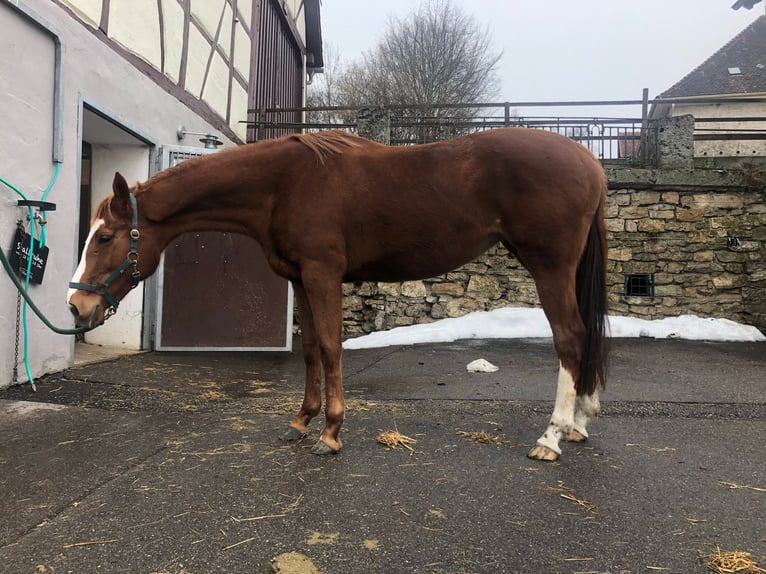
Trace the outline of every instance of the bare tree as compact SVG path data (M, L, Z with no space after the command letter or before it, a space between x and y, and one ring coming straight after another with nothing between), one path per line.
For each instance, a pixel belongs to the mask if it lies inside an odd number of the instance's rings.
M338 86L339 81L344 72L343 62L337 49L333 44L325 43L324 48L324 68L323 73L314 77L313 82L309 86L307 96L307 106L314 109L307 113L306 123L337 124L351 123L353 119L353 113L347 111L326 109L332 107L346 105L342 100L343 96Z
M360 61L353 62L333 79L335 104L361 106L406 106L397 110L392 120L396 124L420 124L418 129L401 129L398 139L410 141L428 141L455 134L456 130L444 129L445 118L468 118L477 112L470 108L444 109L437 104L465 104L487 101L498 94L499 79L496 67L503 53L493 50L491 37L488 28L480 26L472 16L464 12L450 0L424 0L415 12L401 19L391 18L383 37L375 48L365 53Z

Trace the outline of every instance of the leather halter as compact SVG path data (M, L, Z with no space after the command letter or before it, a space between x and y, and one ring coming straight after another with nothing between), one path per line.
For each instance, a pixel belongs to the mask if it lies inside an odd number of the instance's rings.
M137 246L140 235L138 228L138 218L137 203L134 194L130 193L129 196L132 209L132 227L130 231L130 248L126 258L118 268L113 271L101 284L93 284L74 282L69 282L69 287L74 289L87 291L96 293L103 297L109 305L105 312L105 319L115 313L119 305L119 301L107 290L110 284L123 274L123 272L131 266L133 266L133 270L131 274L131 289L137 287L141 279L140 273L137 266L139 258Z

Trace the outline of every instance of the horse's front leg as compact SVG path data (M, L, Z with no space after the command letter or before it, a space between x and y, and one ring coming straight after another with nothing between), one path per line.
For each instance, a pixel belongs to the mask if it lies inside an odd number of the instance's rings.
M317 341L312 312L303 286L296 282L293 285L299 312L300 321L302 332L301 340L306 373L304 396L300 410L290 423L288 429L283 438L289 441L299 440L306 435L310 421L318 414L321 408L321 363L319 346Z
M345 414L342 379L342 293L340 276L336 278L324 268L304 268L302 272L303 284L308 305L311 309L315 335L325 379L325 408L326 422L319 439L312 448L312 453L322 455L338 453L342 447L340 433Z

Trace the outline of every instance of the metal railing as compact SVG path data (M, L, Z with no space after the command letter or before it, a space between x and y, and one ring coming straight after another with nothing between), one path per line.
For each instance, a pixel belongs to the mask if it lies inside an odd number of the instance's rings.
M659 118L650 117L650 110L661 104L705 103L705 99L697 98L648 100L646 89L641 100L591 101L513 102L416 106L404 105L367 107L335 106L304 108L275 108L249 111L248 127L253 129L257 139L265 139L291 131L304 133L332 129L342 129L354 132L360 132L360 110L370 110L385 118L388 144L407 145L430 142L500 127L522 127L547 130L567 136L589 148L603 163L624 163L648 166L656 162L658 141L657 132ZM766 117L698 118L695 124L694 140L766 140ZM766 98L720 98L709 101L719 103L766 102ZM304 121L296 122L295 117L302 117Z

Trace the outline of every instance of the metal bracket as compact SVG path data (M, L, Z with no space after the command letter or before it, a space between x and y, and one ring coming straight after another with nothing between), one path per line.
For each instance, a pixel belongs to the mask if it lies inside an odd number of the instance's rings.
M42 211L56 211L56 204L50 202L34 200L18 200L17 205L20 207L35 207Z

